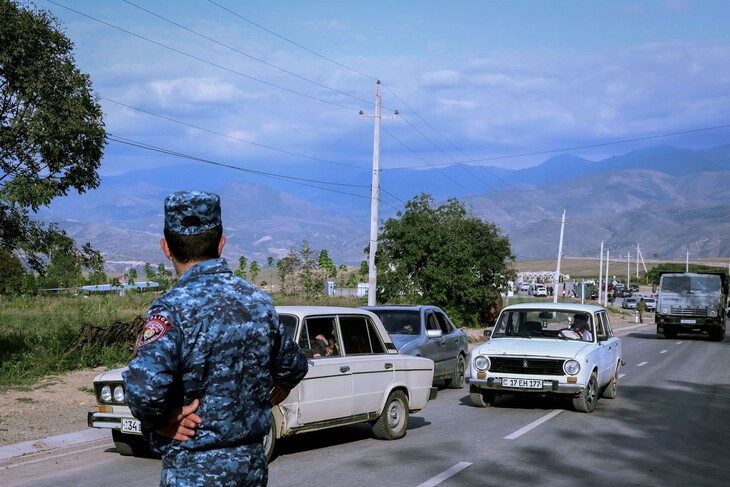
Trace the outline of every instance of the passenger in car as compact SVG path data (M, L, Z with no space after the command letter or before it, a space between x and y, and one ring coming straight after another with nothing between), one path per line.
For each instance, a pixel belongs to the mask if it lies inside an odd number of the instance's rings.
M312 343L312 349L315 357L333 356L335 353L334 339L325 337L324 333L319 333L321 334L316 335L315 339Z
M573 319L574 317L572 328L575 332L579 334L582 340L587 341L592 341L592 335L588 328L589 328L588 321L588 315L583 313L575 313Z

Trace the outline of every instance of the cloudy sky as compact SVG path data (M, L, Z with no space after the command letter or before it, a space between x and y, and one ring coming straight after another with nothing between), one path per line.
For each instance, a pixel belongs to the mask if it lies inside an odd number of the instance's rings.
M366 168L372 165L376 80L381 80L382 111L381 164L384 170L399 167L437 167L457 163L519 168L538 164L553 155L568 153L595 160L658 144L696 149L725 144L730 140L730 3L725 0L609 1L410 1L178 0L147 2L140 0L37 0L37 5L57 16L74 45L78 68L89 74L104 109L110 140L101 170L102 176L186 161L159 150L263 171L270 162Z

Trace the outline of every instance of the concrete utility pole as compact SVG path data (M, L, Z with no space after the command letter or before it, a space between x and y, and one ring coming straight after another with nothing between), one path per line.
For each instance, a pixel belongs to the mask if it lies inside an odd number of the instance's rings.
M374 135L373 158L373 167L371 189L371 203L370 228L368 270L368 306L374 306L376 302L377 277L375 263L375 257L377 250L378 227L379 215L379 200L380 196L379 179L380 132L381 126L381 111L380 80L376 81L375 113L374 117L368 117L364 115L364 112L360 111L361 118L373 118L375 122ZM394 115L398 115L397 110Z
M603 274L602 276L603 268L604 242L604 241L601 241L600 251L599 270L598 293L598 300L599 306L602 301L602 296Z
M564 209L562 217L560 234L556 273L554 281L553 292L554 297L553 302L556 303L558 302L558 295L561 290L560 287L560 275L561 261L563 242L564 230L565 222L566 210Z

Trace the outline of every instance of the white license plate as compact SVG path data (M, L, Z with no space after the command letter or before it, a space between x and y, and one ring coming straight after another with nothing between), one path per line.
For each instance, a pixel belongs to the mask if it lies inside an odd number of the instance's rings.
M142 433L141 428L141 421L134 419L122 419L121 429L123 432L138 433Z
M542 389L543 385L543 380L526 379L506 378L502 378L502 387L520 388L537 389Z
M696 324L696 320L694 319L681 319L680 322L682 324Z

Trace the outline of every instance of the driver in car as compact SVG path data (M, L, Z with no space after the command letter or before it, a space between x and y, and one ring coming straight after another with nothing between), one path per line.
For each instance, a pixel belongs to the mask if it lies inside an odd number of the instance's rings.
M588 328L588 315L583 313L575 313L572 328L584 341L592 341L592 335Z

